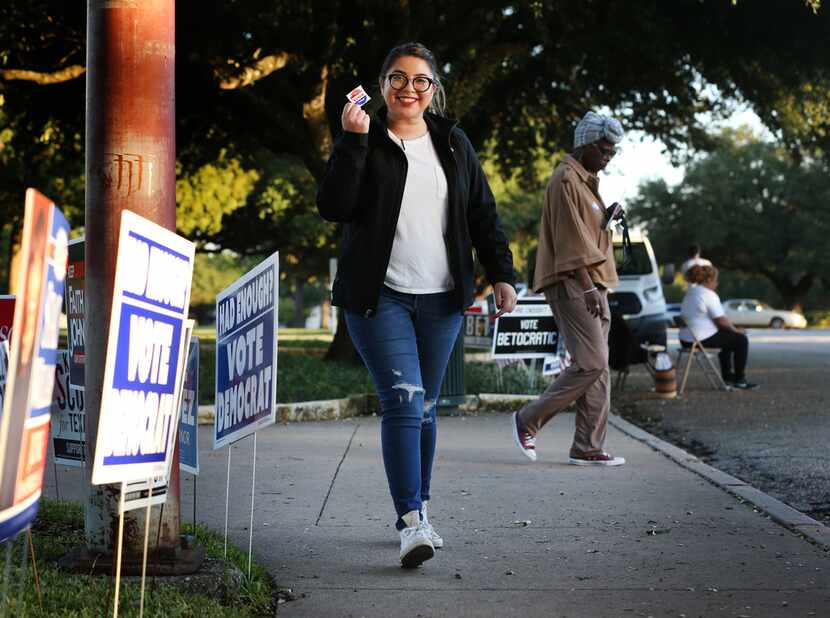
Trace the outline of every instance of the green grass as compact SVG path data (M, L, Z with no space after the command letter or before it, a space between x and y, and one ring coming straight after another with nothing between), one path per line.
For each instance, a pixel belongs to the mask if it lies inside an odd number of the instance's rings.
M278 363L277 402L283 403L342 398L354 395L374 392L374 386L365 367L324 361L319 351L328 347L332 336L325 330L280 329ZM495 362L467 362L465 366L466 393L470 394L489 393L528 394L538 394L547 387L549 380L538 374L532 387L529 374L522 365L513 365L502 370L500 380ZM200 364L199 403L205 405L213 404L215 383L215 346L214 331L205 328L209 335L200 339ZM309 354L297 353L303 350L310 350Z
M826 328L830 327L830 310L814 310L806 313L805 316L810 327L821 328Z
M7 616L24 617L96 618L111 614L113 583L110 577L69 574L55 567L55 561L73 548L83 544L83 511L80 504L43 499L32 533L43 598L39 601L31 570L31 561L28 555L26 585L21 595L16 584L21 580L20 553L23 537L16 542L5 609ZM254 564L250 580L246 578L240 590L227 598L186 593L157 579L155 586L148 580L145 591L145 616L157 618L223 617L244 618L274 614L275 592L271 579L263 567ZM197 543L205 547L208 556L221 560L223 553L223 537L198 524L194 530L192 526L183 526L183 532L194 534ZM121 582L120 616L138 616L140 590L139 583ZM247 555L237 548L229 546L229 560L243 572L247 573Z
M277 391L277 399L280 403L343 398L353 394L369 393L374 390L368 373L364 367L323 361L322 357L302 354L279 352L277 359L278 374ZM199 398L200 404L213 404L215 395L215 345L200 345Z
M280 347L284 344L294 345L294 342L304 342L327 347L334 337L328 330L320 329L288 328L281 327L278 332ZM201 342L215 342L215 326L212 325L208 326L197 326L194 330L193 334L199 337Z

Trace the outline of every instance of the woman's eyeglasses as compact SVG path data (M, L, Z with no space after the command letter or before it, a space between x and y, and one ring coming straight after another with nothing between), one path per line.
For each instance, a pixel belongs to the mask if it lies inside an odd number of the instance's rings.
M414 90L419 93L424 93L431 89L435 83L433 79L423 76L416 76L410 80L407 76L399 73L393 73L386 76L390 87L399 91L405 89L410 82L411 81Z

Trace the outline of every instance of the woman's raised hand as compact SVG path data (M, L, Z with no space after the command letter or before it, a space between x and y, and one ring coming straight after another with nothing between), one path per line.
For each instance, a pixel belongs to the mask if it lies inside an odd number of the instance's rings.
M350 102L345 105L342 114L342 124L343 130L349 132L365 134L369 132L370 118L368 114L362 110L360 106Z

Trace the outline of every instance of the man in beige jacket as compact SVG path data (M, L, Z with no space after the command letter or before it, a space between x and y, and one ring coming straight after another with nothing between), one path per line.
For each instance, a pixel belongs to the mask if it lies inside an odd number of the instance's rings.
M529 459L536 461L535 441L538 432L556 414L576 401L576 428L569 459L571 464L614 466L623 464L625 459L605 453L604 448L610 403L610 388L607 339L611 320L606 291L618 282L613 252L612 231L605 231L605 206L599 194L597 173L602 170L616 153L615 146L623 137L622 127L616 119L588 112L576 127L574 149L556 168L547 188L541 220L533 290L544 294L551 307L572 362L540 397L513 415L512 426L515 443Z

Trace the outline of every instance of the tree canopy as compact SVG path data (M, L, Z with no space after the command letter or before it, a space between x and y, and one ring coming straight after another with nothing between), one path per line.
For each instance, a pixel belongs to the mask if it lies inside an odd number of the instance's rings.
M345 94L361 82L373 97L370 110L380 104L377 82L382 58L395 43L418 39L437 53L448 93L449 109L482 152L489 155L492 172L537 191L536 161L570 148L574 123L590 108L607 107L620 116L628 129L641 129L681 153L677 147L710 148L713 144L707 129L714 115L728 114L734 101L749 103L796 159L824 157L830 145L830 69L820 52L830 33L830 15L816 0L776 0L760 3L747 0L609 0L605 2L517 0L400 1L362 0L216 0L199 3L177 2L177 132L180 230L199 242L200 247L301 256L291 267L321 267L335 246L337 230L316 220L313 193L337 133ZM38 186L67 209L74 225L82 224L85 45L85 3L54 0L5 0L0 11L0 215L8 227L17 225L25 186Z
M800 308L813 285L822 279L829 287L830 257L822 248L830 234L830 212L825 205L830 202L829 165L823 160L798 161L783 147L756 140L744 131L724 133L716 151L690 165L683 181L671 189L662 180L646 183L630 209L631 219L646 226L660 259L678 262L684 260L686 247L694 243L702 244L706 257L720 267L763 276L773 284L789 308Z

